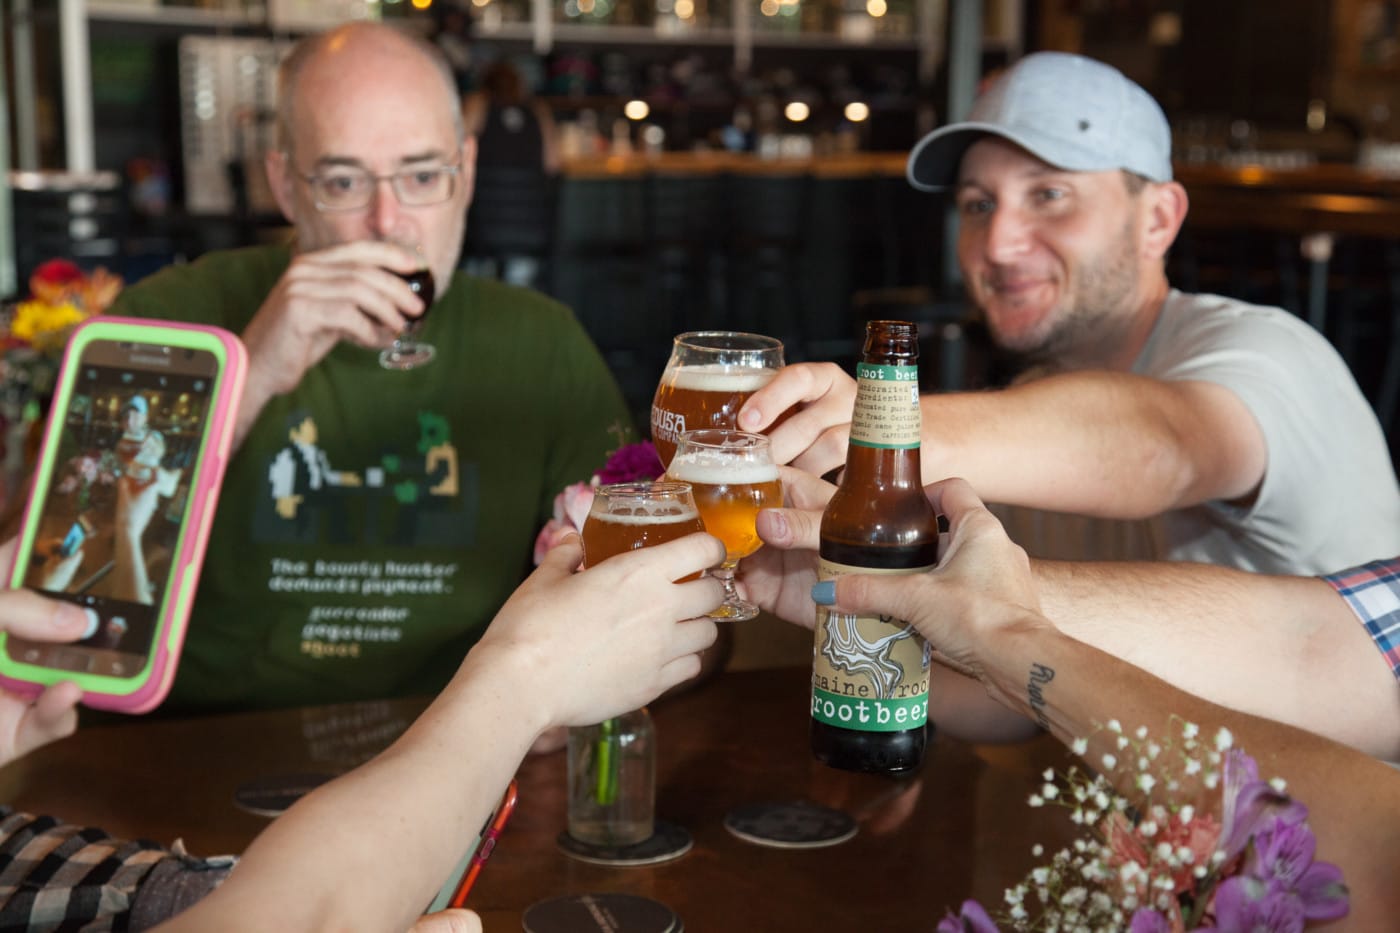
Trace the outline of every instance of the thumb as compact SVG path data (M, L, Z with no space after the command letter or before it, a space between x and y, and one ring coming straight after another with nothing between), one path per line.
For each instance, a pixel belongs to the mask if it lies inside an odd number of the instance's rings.
M818 550L821 513L792 509L765 509L760 511L756 519L756 529L761 539L767 544L781 550L805 549Z
M933 594L926 592L932 581L927 573L882 575L850 574L839 577L835 582L835 607L841 611L858 615L884 616L910 621L926 638L925 624L921 620L929 606L934 605Z
M408 933L482 933L483 925L478 915L472 911L464 909L449 909L424 916L417 921Z
M577 534L569 534L547 552L535 572L549 578L561 578L566 577L578 569L583 559L581 540Z

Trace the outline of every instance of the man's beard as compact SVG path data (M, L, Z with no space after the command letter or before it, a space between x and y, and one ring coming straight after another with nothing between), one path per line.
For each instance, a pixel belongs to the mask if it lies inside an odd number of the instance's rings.
M1132 223L1127 223L1112 249L1091 263L1081 266L1066 297L1072 303L1037 345L1025 348L1001 347L1018 371L1032 370L1043 373L1093 368L1112 356L1124 331L1131 325L1132 305L1138 278L1137 244Z

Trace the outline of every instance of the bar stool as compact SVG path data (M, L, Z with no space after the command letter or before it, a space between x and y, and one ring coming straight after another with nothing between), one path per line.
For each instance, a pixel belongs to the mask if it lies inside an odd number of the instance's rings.
M497 165L478 167L473 198L468 215L461 265L469 271L483 272L513 283L550 290L550 262L554 249L557 187L555 180L537 168Z
M644 185L649 306L659 315L665 317L673 333L723 328L727 299L725 287L725 246L727 238L726 183L719 162L712 165L691 165L684 172L668 171L660 165L647 174Z
M787 346L801 347L803 330L801 315L805 305L804 282L798 272L807 237L810 178L803 172L786 165L760 163L737 170L728 177L729 231L730 247L728 253L729 277L728 328L759 332L782 339Z

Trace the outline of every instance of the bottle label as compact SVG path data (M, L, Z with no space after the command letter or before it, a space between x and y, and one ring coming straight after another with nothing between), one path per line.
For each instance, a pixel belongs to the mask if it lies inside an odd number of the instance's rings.
M862 362L857 364L857 391L851 425L850 443L858 446L885 449L912 449L920 446L921 418L917 367L875 364Z
M926 723L931 656L931 648L909 622L891 617L847 615L818 607L812 681L812 718L829 726L868 732L896 732L921 727ZM848 573L877 574L904 574L926 572L930 567L891 570L856 567L823 560L819 561L819 580L829 580Z

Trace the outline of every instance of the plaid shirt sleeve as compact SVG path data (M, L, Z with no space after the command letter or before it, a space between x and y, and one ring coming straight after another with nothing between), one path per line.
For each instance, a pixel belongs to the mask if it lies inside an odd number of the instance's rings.
M1323 577L1345 600L1362 623L1385 658L1396 677L1400 680L1400 557L1392 559L1372 562Z
M52 817L30 815L0 806L0 933L13 933L54 930L73 931L140 930L173 915L216 886L226 876L234 860L227 858L206 860L189 857L178 840L173 849L146 842L114 839L99 830L64 824Z

